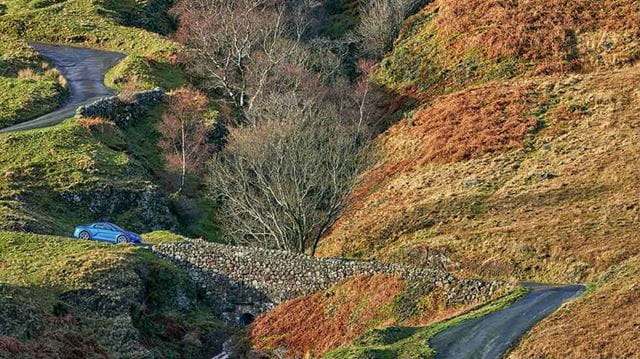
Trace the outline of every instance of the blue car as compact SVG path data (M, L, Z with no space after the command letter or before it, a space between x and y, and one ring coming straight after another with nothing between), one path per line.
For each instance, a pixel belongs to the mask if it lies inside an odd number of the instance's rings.
M141 243L141 236L132 232L126 231L114 224L105 222L100 222L87 225L82 225L75 228L74 237L81 239L103 241L114 243Z

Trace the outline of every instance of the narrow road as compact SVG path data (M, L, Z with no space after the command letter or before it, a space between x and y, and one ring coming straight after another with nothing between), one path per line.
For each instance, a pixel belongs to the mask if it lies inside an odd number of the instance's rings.
M538 284L523 284L530 289L530 292L507 308L482 317L468 320L442 331L431 339L430 346L437 352L436 359L454 359L479 358L494 359L502 357L516 342L523 335L538 322L553 312L563 303L580 295L586 289L583 285L553 286Z
M102 97L114 94L114 91L106 87L104 83L104 78L109 69L126 56L122 53L69 46L38 43L30 43L29 45L36 49L46 58L54 63L56 67L65 78L70 92L70 97L62 107L55 111L32 120L1 129L0 132L11 132L31 129L52 126L74 116L76 109L82 105L92 102Z

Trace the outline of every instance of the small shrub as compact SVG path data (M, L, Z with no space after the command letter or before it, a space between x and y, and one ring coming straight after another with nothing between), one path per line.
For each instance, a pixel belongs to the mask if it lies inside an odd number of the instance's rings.
M35 81L39 80L42 77L33 70L35 69L30 68L26 68L18 71L18 78L22 80L26 80Z

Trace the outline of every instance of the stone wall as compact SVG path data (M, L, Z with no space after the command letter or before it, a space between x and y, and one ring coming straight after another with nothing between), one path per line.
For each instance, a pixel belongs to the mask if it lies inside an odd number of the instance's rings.
M161 102L165 96L165 92L159 88L155 88L154 90L137 92L131 95L131 99L124 100L119 96L111 96L102 98L92 103L79 107L76 111L76 116L81 117L99 117L113 121L120 127L127 127L133 119L144 114L149 108Z
M331 258L316 258L289 252L245 247L230 246L194 240L184 242L168 244L161 244L154 246L153 251L159 255L172 261L189 272L190 276L206 290L209 297L214 298L229 321L236 319L243 313L258 315L280 302L326 289L344 279L357 275L370 275L379 274L399 276L413 286L434 289L444 289L450 302L461 303L469 303L488 300L502 283L477 280L459 280L444 270L413 267L407 265L369 261L359 261Z

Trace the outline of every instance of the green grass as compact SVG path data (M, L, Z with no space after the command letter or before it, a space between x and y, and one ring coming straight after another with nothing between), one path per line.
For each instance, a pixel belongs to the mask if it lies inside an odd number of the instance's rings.
M92 271L96 270L101 262L105 262L115 258L120 258L127 253L132 253L134 247L128 246L117 246L95 242L74 240L60 237L8 232L0 232L0 282L22 287L45 287L49 289L46 296L34 297L33 299L46 308L52 307L54 297L63 291L90 285L92 282L85 282L84 278Z
M6 127L11 125L29 120L53 111L61 104L64 97L65 90L56 79L56 77L39 80L25 80L14 78L0 77L0 128Z
M146 250L131 246L122 246L50 236L8 232L0 232L0 313L5 321L4 334L21 342L26 349L42 350L47 347L50 355L64 357L65 350L74 349L56 345L57 339L69 343L81 335L89 350L103 351L113 355L135 356L150 350L155 357L188 357L198 354L203 344L197 340L213 330L222 328L222 324L212 310L207 306L186 272ZM198 339L191 342L182 340L188 335ZM0 344L0 358L7 354ZM101 338L98 333L105 333L111 338ZM117 336L135 334L126 339ZM55 318L68 318L61 322ZM88 351L87 356L96 354Z
M334 350L326 354L323 358L332 359L385 359L397 358L402 359L433 358L436 353L429 345L429 340L440 332L463 321L484 316L490 313L503 309L524 295L527 291L522 287L506 295L469 312L453 318L424 327L389 327L381 329L373 329L354 341L352 345Z
M18 39L11 38L0 33L0 76L11 77L16 77L19 70L27 68L39 68L44 60L35 49L28 46L26 42Z
M64 99L67 91L62 82L57 71L48 69L52 66L23 41L9 38L0 34L0 128L31 119L47 113L58 107Z
M115 67L107 76L107 84L117 87L123 86L124 79L131 77L139 88L152 88L158 86L172 88L184 85L186 81L184 73L177 67L172 65L168 58L179 49L179 45L152 31L163 33L171 32L173 20L165 14L171 2L164 0L148 0L144 1L122 0L107 1L103 0L50 0L44 1L0 0L6 6L5 15L0 16L0 33L14 39L71 44L101 48L123 52L133 57Z
M406 88L414 88L417 92L432 96L450 93L464 88L469 85L478 84L494 80L512 78L521 68L521 64L514 59L507 59L497 62L485 58L476 52L472 51L459 55L455 55L445 47L449 39L440 39L437 30L432 21L434 14L430 12L421 12L407 19L402 32L396 42L392 51L381 61L379 69L372 77L375 81L393 91L402 93Z
M176 243L180 242L185 241L185 237L179 235L169 231L156 231L141 235L145 243L155 244L168 243Z
M73 202L75 194L89 193L100 188L110 194L106 198L96 195L95 202L112 201L114 206L120 206L119 213L126 213L135 203L126 204L127 198L118 199L118 193L128 193L127 191L142 191L150 185L151 177L143 166L126 152L126 146L120 129L107 123L99 128L86 129L73 119L54 127L0 135L0 218L4 219L0 228L25 229L61 234L68 233L77 223L92 221L96 219L85 209L94 204L86 202L86 195L81 197L80 202ZM135 226L137 219L134 212L129 221L125 221L121 224ZM20 226L21 221L28 222L26 226ZM16 221L8 221L13 217L17 217ZM18 197L20 205L15 202Z

